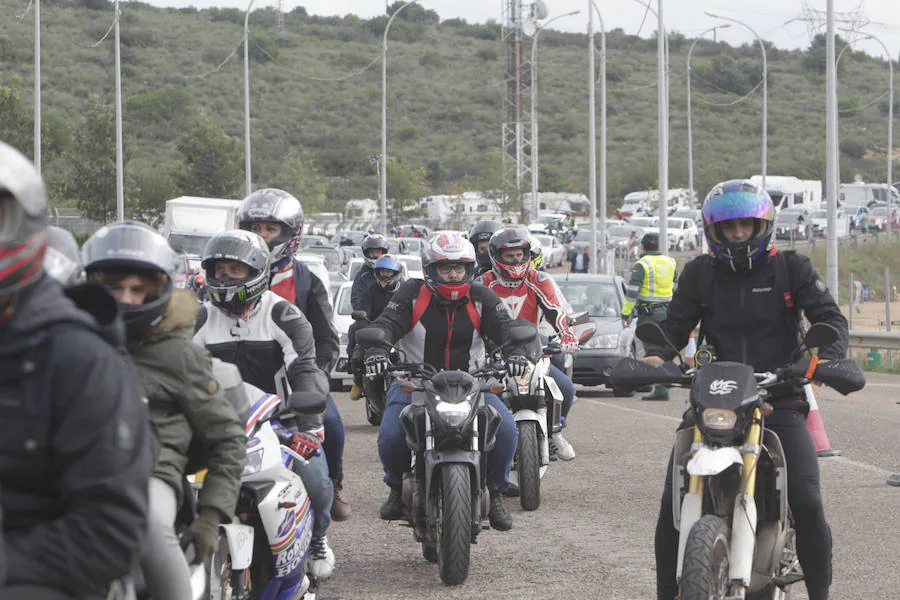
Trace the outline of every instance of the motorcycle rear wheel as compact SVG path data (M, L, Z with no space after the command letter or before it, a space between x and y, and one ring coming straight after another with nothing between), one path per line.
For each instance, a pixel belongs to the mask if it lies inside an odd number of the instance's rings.
M467 579L470 560L470 547L472 535L471 484L468 466L456 463L451 463L440 466L440 487L438 491L437 538L437 559L441 581L448 585L460 585Z
M689 534L685 549L680 586L681 590L680 600L717 600L727 597L730 592L729 572L730 556L729 526L717 515L704 515L694 525Z
M517 471L520 494L520 504L523 510L533 511L538 509L541 501L540 454L538 442L537 423L530 421L519 421L518 426L519 431L518 440L518 446Z

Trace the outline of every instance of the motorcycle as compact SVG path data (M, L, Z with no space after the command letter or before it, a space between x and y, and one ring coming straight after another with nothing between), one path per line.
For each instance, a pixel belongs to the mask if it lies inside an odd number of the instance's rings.
M426 364L396 362L388 368L401 381L402 388L412 394L411 403L401 411L400 417L407 443L413 454L413 471L404 475L403 500L416 541L421 543L424 559L437 563L441 580L448 585L460 585L468 576L471 546L482 529L487 529L488 499L486 476L486 454L493 448L501 419L496 409L484 403L483 392L500 393L504 387L498 382L482 384L478 378L502 375L501 371L491 365L468 373L456 370L438 372ZM357 331L357 340L361 345L391 348L382 329L369 328ZM515 326L510 333L510 343L525 343L535 336L533 325L526 332Z
M805 358L772 372L754 373L751 366L732 362L714 362L711 353L703 360L698 352L699 367L682 372L675 363L665 363L657 368L630 358L622 359L611 376L616 386L634 389L653 384L669 384L691 388L689 413L696 425L676 433L673 466L673 518L679 533L677 572L681 600L720 600L749 598L771 600L786 599L790 586L804 578L797 558L793 520L788 503L786 463L780 440L774 432L765 428L765 421L774 409L767 401L767 388L784 383L804 384L816 379L844 395L864 388L865 378L858 364L850 358L819 363L817 357ZM839 337L837 331L827 323L813 324L793 356L802 356L803 351L831 344ZM677 351L656 322L640 324L637 334L645 341Z
M379 426L385 410L387 391L390 387L392 379L385 374L380 376L372 377L364 376L362 385L365 401L366 418L371 425ZM371 323L364 311L353 311L352 318L361 326L367 326ZM390 356L395 357L395 353L393 351Z

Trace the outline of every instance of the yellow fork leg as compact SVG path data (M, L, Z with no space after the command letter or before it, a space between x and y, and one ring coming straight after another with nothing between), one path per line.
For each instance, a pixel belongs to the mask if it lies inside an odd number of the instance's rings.
M743 453L743 469L742 486L743 492L754 497L756 478L758 457L758 453L751 451ZM753 413L753 422L748 431L745 441L746 445L759 449L761 444L762 435L761 412L759 408L756 408Z

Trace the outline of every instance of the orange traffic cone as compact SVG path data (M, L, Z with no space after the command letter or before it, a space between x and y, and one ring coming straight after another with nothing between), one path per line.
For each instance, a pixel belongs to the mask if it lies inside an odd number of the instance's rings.
M816 400L814 391L811 384L805 384L804 389L805 395L810 408L807 418L807 423L808 429L814 442L818 457L823 457L842 456L844 451L832 449L827 435L825 431L824 425Z

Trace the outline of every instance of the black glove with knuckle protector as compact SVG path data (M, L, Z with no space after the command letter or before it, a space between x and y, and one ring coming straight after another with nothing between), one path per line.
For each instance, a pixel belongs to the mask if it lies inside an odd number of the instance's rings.
M370 350L367 354L365 361L366 376L373 377L381 375L387 372L390 363L387 355L382 352Z
M519 355L511 355L506 361L506 369L509 375L513 377L521 376L526 374L531 363L527 357Z

